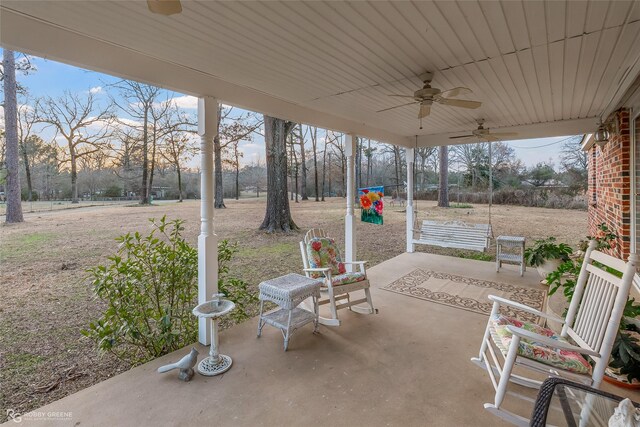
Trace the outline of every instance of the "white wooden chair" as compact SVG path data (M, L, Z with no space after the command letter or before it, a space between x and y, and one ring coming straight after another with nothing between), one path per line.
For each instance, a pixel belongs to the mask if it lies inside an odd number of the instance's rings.
M343 262L338 248L334 241L328 237L323 229L311 229L306 234L300 245L304 271L308 278L323 278L322 295L318 303L319 307L328 304L331 314L330 318L319 316L319 323L329 326L339 326L341 322L338 318L338 310L346 308L358 313L367 314L377 313L377 309L374 309L370 292L370 285L366 273L365 261ZM352 300L351 293L364 290L364 297ZM358 271L352 272L346 272L346 265L353 265L358 267ZM368 304L365 306L356 306L364 303Z
M540 388L541 381L513 374L512 370L516 365L545 375L567 377L599 389L607 365L634 277L638 256L632 253L627 263L594 249L596 243L592 240L585 255L572 300L565 319L560 319L519 303L494 296L488 296L494 303L477 359L472 357L471 361L487 370L495 391L494 402L484 404L485 409L506 420L518 425L528 425L528 420L501 408L509 381L529 387ZM518 321L501 313L501 308L511 311L516 310L526 311L542 318L550 319L563 324L561 334L557 335L552 331L535 324ZM603 265L623 273L622 279L604 270Z

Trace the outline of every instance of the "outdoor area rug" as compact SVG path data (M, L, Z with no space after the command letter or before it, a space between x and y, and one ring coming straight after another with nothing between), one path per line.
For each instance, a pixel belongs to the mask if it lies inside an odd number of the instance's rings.
M382 288L382 289L420 299L461 309L488 315L492 308L492 302L488 299L488 295L496 295L528 306L543 311L546 294L545 290L528 287L482 280L421 269L417 269ZM539 320L535 315L508 307L501 307L501 313L509 316L516 317L524 321L535 322Z

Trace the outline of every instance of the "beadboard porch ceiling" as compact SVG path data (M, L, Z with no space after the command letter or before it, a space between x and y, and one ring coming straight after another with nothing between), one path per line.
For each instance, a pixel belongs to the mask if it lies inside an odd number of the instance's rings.
M2 46L196 95L213 95L226 103L285 118L407 146L449 144L448 136L475 129L475 118L485 118L487 127L514 130L523 138L584 133L595 129L598 116L611 111L640 72L640 1L531 1L301 2L183 1L183 13L167 17L149 13L145 1L3 1L0 10ZM405 102L388 96L392 93L411 94L423 84L417 76L428 70L434 72L433 86L444 89L465 85L473 90L472 98L484 102L478 111L436 105L420 130L416 105L379 113L375 111Z

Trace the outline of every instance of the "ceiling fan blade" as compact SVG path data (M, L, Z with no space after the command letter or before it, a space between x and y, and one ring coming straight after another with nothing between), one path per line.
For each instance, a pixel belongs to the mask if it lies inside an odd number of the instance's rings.
M410 105L416 104L418 102L413 102L405 104L395 106L388 108L376 111L376 113L378 113L394 109Z
M414 99L414 96L412 95L405 95L395 94L391 94L386 96L395 97L409 98Z
M449 137L449 139L453 139L470 138L475 137L475 135L463 135L459 136L455 136Z
M424 103L420 105L420 109L418 114L418 118L420 119L426 117L430 114L431 109L431 105L425 104Z
M457 107L473 109L479 108L483 104L479 101L475 101L456 99L454 99L439 97L433 100L441 104L446 105Z
M486 141L491 142L499 141L500 139L494 136L496 135L493 134L486 134L482 135L479 135L478 138Z
M472 93L472 90L468 88L464 87L457 87L441 92L440 95L441 96L446 98L458 96L459 95Z
M182 8L181 4L179 0L147 0L147 5L149 10L154 13L167 16L180 13L182 12Z
M518 136L518 133L514 132L495 133L491 132L490 135L499 138L507 138L514 137Z

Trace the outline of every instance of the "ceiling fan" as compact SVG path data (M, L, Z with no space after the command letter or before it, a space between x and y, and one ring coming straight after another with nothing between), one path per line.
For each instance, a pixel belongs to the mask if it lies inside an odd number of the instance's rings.
M477 119L478 128L472 131L471 134L456 136L448 137L451 139L466 139L475 138L480 139L486 141L496 141L503 140L509 138L518 136L518 133L512 132L499 132L493 133L488 129L484 128L484 119Z
M181 4L179 0L147 0L147 5L149 10L153 13L159 14L167 16L180 13L182 12L182 8Z
M388 96L414 99L408 103L384 109L377 111L378 113L414 104L419 104L420 108L418 114L419 119L426 117L430 114L432 106L434 102L439 104L462 108L475 109L481 107L481 102L468 100L456 99L451 98L459 95L472 93L471 89L464 87L458 87L443 91L437 88L430 87L433 76L433 72L427 72L419 76L424 83L423 88L418 90L412 95L406 95L392 94Z

